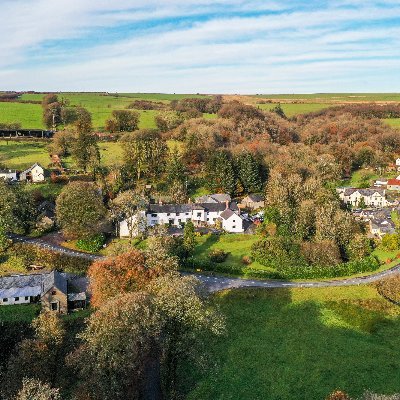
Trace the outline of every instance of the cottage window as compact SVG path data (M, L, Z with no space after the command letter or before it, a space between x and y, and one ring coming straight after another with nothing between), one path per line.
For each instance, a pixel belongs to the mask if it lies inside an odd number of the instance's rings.
M196 216L197 214L197 217L201 217L201 212L197 212Z
M28 301L29 300L29 296L25 296L25 301Z
M232 228L235 229L236 227L236 225L233 225Z
M58 309L58 304L57 302L53 302L52 304L51 302L51 310L53 311L57 311Z
M176 213L176 216L179 216L180 214L181 213Z
M3 298L3 302L8 302L8 298Z
M187 217L190 213L188 212L186 213Z
M153 214L155 213L151 214L151 217L157 217L157 214Z
M19 297L15 297L15 301L19 301Z
M56 295L57 293L54 289L51 293L52 295Z

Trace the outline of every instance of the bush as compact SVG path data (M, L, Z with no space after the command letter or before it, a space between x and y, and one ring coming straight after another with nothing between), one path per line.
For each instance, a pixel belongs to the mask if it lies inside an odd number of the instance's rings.
M246 265L250 265L252 262L251 258L248 256L243 256L242 259L242 264Z
M221 263L225 261L228 256L229 253L226 252L221 249L215 249L210 252L208 256L210 260L211 261L217 263Z
M98 234L87 238L78 240L76 244L77 248L81 249L81 250L90 252L94 253L98 252L102 248L105 243L105 238L103 234Z

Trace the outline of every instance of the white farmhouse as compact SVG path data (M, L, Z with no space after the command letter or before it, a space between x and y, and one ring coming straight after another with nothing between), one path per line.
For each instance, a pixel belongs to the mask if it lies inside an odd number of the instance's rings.
M20 173L20 181L24 181L36 183L45 181L44 171L43 167L40 164L36 163L26 170Z
M15 170L0 170L0 179L4 179L6 181L16 181L18 180L17 175L17 171Z
M386 198L386 191L383 189L373 188L369 189L347 188L338 188L337 191L341 200L346 204L350 205L354 207L358 207L362 202L363 198L365 206L370 207L385 207L391 204Z
M194 225L199 227L214 226L218 221L223 229L229 232L240 233L245 231L245 219L240 215L240 211L236 203L227 201L226 203L173 204L150 204L147 209L142 215L146 219L147 226L166 225L180 227L189 221L192 221ZM119 223L119 231L120 237L129 237L128 221L125 219Z

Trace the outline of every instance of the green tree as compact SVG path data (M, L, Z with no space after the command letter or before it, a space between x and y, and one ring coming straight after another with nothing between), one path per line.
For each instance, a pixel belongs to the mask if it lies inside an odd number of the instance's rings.
M94 184L86 182L72 182L64 187L57 199L56 204L56 213L57 221L66 236L70 238L84 238L92 236L97 233L101 232L106 216L106 209L103 203L102 195L99 190Z
M194 251L196 244L195 232L195 228L193 223L192 221L188 221L185 225L184 229L183 238L183 246L188 256L192 255Z
M219 151L212 154L209 158L207 162L206 169L206 180L208 188L212 191L217 192L225 192L229 194L233 195L236 187L236 178L234 168L232 161L227 152L223 151Z
M171 185L175 183L185 184L187 179L187 175L186 168L178 151L176 147L171 150L166 165L167 182Z
M244 152L239 155L236 160L237 175L242 184L244 189L247 193L258 192L262 190L261 169L259 164L252 154L247 152Z
M114 110L112 113L112 118L106 121L105 128L107 131L114 132L120 132L124 131L127 132L131 132L137 130L139 125L140 115L137 111L121 110Z

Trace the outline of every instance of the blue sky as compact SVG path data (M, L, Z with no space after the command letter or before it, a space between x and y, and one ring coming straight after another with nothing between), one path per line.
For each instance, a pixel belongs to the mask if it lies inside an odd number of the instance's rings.
M0 13L2 21L2 36L0 42L0 90L87 91L206 93L301 93L326 92L400 92L400 0L320 0L297 1L283 0L166 0L0 0Z

